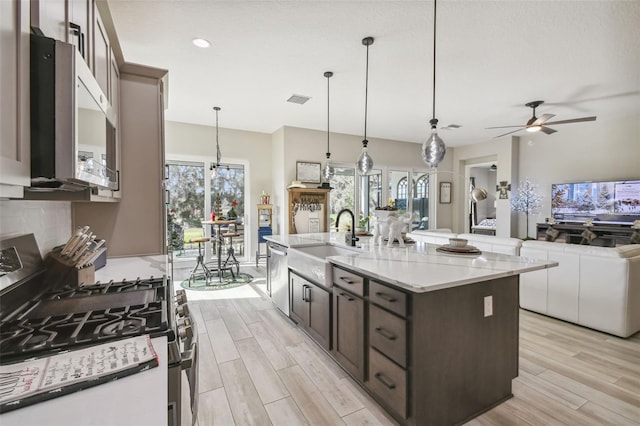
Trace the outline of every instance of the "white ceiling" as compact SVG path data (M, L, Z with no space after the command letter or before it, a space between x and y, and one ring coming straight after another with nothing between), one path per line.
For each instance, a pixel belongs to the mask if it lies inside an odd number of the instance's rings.
M331 131L362 136L364 124L365 48L360 41L367 35L376 38L369 50L369 87L368 136L421 143L428 135L432 106L433 50L433 2L416 0L374 1L330 1L108 0L125 61L169 69L169 107L164 116L169 120L215 126L214 106L221 106L220 127L271 133L284 125L327 130L327 85L323 72L331 70ZM535 100L547 101L537 112L555 114L557 120L596 115L599 121L640 114L640 1L532 1L442 0L438 2L436 113L441 125L460 124L463 128L439 132L448 145L455 146L484 142L509 130L485 130L490 126L525 124L532 111L523 104ZM304 106L285 102L293 93L312 97ZM594 122L552 126L559 132L548 137L562 139L562 129L571 126L594 126ZM196 48L190 41L197 36L213 42L210 49Z

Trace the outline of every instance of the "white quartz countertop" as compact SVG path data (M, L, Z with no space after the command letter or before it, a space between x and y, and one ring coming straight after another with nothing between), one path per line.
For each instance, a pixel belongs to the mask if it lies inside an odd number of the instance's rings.
M484 252L478 255L462 255L437 252L437 245L416 242L400 247L397 243L391 246L373 244L373 238L365 237L358 242L359 253L352 255L331 256L326 258L332 263L416 293L421 293L515 275L556 266L558 263L523 257ZM332 233L317 233L312 234L274 235L265 238L293 249L305 246L325 244L345 245L344 234Z
M149 426L168 425L167 394L168 379L167 372L168 365L167 338L163 336L151 339L159 359L158 367L56 398L41 402L12 411L0 415L0 425L5 426L81 426L88 425L115 426L130 425Z

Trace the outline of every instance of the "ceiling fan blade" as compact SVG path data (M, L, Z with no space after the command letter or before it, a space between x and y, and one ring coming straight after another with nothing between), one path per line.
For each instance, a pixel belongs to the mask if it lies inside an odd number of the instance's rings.
M555 130L545 126L541 126L540 131L541 131L546 134L549 135L554 133L558 131Z
M548 120L554 117L556 115L552 114L543 114L541 117L534 121L531 125L534 126L542 125L543 124Z
M517 131L523 130L523 128L519 128L521 129L514 130L504 134L499 135L494 137L494 139L497 138L508 135L514 133L519 132ZM511 127L515 127L513 126L508 126Z
M581 122L594 121L596 120L596 116L592 116L590 117L585 117L573 119L550 122L544 123L548 125L563 124Z
M521 125L514 125L510 126L505 126L489 127L484 129L493 129L508 128L512 128L516 127L523 128L525 127Z

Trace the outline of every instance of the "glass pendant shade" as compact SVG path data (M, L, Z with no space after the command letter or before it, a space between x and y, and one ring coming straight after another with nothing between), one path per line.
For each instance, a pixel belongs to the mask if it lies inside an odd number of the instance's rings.
M369 155L367 147L367 143L366 139L363 143L363 148L361 153L357 160L356 167L359 174L363 176L368 175L371 171L373 167L373 158Z
M421 152L423 161L431 168L437 168L440 162L444 159L446 152L446 147L442 139L438 136L436 127L432 125L432 132L430 137L423 143Z
M322 170L322 175L323 179L325 182L329 182L334 175L335 173L335 169L330 159L330 155L327 155L327 159Z

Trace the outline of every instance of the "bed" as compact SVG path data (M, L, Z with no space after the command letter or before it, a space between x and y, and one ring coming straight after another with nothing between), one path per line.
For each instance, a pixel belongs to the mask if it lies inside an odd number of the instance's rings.
M491 235L495 235L496 231L496 218L488 218L482 220L476 225L472 226L471 232L474 234Z

